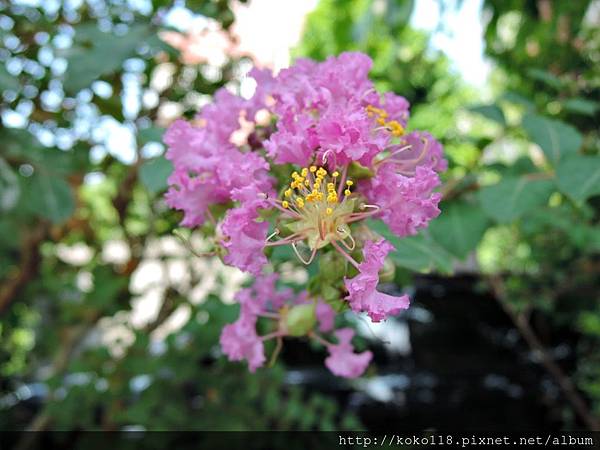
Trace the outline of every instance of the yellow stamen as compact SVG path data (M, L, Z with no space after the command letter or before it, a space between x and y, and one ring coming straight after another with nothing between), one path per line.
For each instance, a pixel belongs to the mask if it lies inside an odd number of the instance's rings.
M284 200L283 202L282 200L282 207L284 208L288 208L289 206L289 202Z
M347 180L346 183L347 186L352 186L354 184L352 180Z

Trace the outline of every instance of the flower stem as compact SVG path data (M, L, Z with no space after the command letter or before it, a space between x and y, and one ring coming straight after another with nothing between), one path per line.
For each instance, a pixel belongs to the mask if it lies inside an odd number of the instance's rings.
M344 251L342 247L334 241L332 239L331 243L337 251L341 253L355 268L359 269L359 263L354 260L346 251Z

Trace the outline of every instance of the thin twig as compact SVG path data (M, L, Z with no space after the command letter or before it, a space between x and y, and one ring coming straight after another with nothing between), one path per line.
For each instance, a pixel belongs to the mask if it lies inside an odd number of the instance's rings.
M492 276L488 278L496 299L517 328L519 332L532 351L536 352L540 357L541 363L545 368L553 377L576 413L585 424L587 428L593 431L600 431L600 421L592 414L585 401L578 391L570 378L555 361L546 349L531 327L525 315L521 313L516 312L506 299L507 297L503 281L500 276Z
M41 261L40 254L40 245L47 235L48 231L48 224L44 222L39 224L25 237L20 254L21 256L19 266L8 279L3 282L0 288L0 314L3 314L27 283L36 276Z

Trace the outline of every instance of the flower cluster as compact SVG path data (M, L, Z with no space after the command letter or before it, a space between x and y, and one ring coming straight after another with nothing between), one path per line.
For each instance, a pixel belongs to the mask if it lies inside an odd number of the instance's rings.
M252 287L239 291L240 319L222 329L221 349L232 360L247 360L251 372L265 363L264 340L276 339L276 357L283 338L307 336L323 344L330 353L324 363L336 376L353 377L361 375L371 360L371 352L355 353L351 343L353 332L351 328L334 329L336 312L350 311L367 314L373 322L379 322L409 307L409 297L389 295L377 290L385 259L394 246L368 228L367 219L381 220L399 237L415 234L439 214L440 193L433 192L440 183L439 173L447 168L441 145L428 132L408 131L409 103L405 98L392 93L378 94L368 76L372 61L362 53L344 53L320 63L303 58L274 77L267 70L250 72L258 84L254 96L247 100L223 90L217 91L213 104L206 106L192 122L176 120L166 133L167 157L175 165L166 199L170 207L183 211L182 226L203 228L214 235L215 251L225 262L257 277ZM319 254L319 278L300 293L276 289L278 265L272 255L276 247L289 246L302 264L311 265ZM331 333L336 342L324 338L323 333ZM262 324L268 326L266 334L259 335Z

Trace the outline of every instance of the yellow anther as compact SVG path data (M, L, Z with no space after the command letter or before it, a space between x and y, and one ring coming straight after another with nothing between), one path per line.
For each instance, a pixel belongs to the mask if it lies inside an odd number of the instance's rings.
M322 168L319 168L317 172L317 176L321 177L325 177L328 174L326 170Z
M382 110L380 110L379 113L379 117L385 119L388 117L388 113L386 111Z
M296 199L296 203L299 207L303 207L304 205L304 199L302 198L298 198Z
M310 171L312 173L316 172L317 168L317 167L313 165L312 167L311 165L309 169Z
M295 178L299 177L299 175L297 171L294 171L291 176L295 179Z
M326 214L328 215L332 215L333 211L333 209L328 207L327 209L326 207Z
M347 196L351 195L351 191L348 189L347 188L344 192L344 195Z
M388 128L389 127L392 134L393 135L398 137L403 135L404 133L404 127L397 121L394 120L387 123Z
M352 186L354 184L352 180L347 180L346 183L347 186Z
M333 172L332 176L335 178L337 178L339 176L339 172L338 171L334 171L336 172Z
M334 190L335 188L335 184L330 182L328 183L327 184L327 189L330 190Z
M293 189L287 189L284 193L285 197L291 197L293 191L291 190Z
M376 122L380 125L385 125L385 119L381 117L380 117L376 119Z
M285 200L283 201L282 202L282 207L284 208L288 208L289 206L289 202Z
M307 168L303 168L301 172L301 174L304 178L305 177L308 175L308 170Z
M310 185L310 181L306 179L304 182L305 187L306 186L309 186Z

